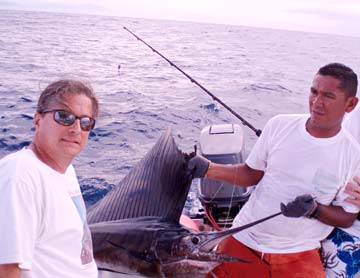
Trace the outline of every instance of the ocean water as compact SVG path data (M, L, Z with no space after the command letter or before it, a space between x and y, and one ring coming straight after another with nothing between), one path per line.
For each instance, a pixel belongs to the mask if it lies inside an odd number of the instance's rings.
M119 182L153 145L167 127L171 128L179 148L186 152L191 152L198 141L201 129L210 124L241 122L165 61L123 29L124 25L179 66L254 126L261 129L270 117L280 113L307 113L307 97L313 76L319 67L330 62L344 62L360 74L360 38L322 34L296 32L247 27L99 16L0 10L0 158L29 144L33 135L33 116L39 95L49 82L66 77L82 78L92 83L100 100L101 114L95 129L91 133L87 147L74 163L88 206L102 197L111 187ZM257 138L249 128L244 127L247 154ZM196 189L194 185L188 200L187 208L196 200Z

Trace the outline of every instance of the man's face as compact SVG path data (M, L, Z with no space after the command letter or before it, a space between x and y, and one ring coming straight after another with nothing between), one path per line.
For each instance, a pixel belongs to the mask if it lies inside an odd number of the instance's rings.
M85 147L89 135L89 131L83 131L80 127L80 122L77 118L72 125L66 126L60 124L54 121L54 112L50 112L42 114L36 113L35 118L35 125L36 131L35 135L37 140L37 147L40 148L41 152L46 154L46 157L56 161L57 160L62 161L62 159L71 160ZM54 104L47 108L50 109L62 109L71 112L77 116L84 116L93 117L92 105L91 101L87 96L80 94L65 95L64 104Z
M343 117L345 112L350 112L355 106L357 101L355 97L348 97L347 99L345 92L339 88L341 81L331 76L325 76L317 74L314 78L310 91L309 102L309 108L311 116L307 126L309 132L317 137L330 137L336 134L340 130Z

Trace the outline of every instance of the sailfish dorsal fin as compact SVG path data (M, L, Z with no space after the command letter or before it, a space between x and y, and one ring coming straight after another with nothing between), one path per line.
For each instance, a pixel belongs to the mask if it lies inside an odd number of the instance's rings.
M156 216L161 217L171 222L178 222L182 212L191 183L191 178L186 175L187 162L185 155L178 149L169 127L158 140L151 150L144 157L123 179L119 184L115 187L101 200L91 208L88 214L88 223L94 223L146 216Z

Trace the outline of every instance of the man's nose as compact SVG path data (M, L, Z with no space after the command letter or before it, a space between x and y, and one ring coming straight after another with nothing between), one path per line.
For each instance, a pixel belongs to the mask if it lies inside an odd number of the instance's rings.
M320 105L318 104L323 104L323 97L319 94L313 98L312 103L315 104Z
M76 119L72 125L70 125L70 131L78 133L79 132L81 132L80 119Z

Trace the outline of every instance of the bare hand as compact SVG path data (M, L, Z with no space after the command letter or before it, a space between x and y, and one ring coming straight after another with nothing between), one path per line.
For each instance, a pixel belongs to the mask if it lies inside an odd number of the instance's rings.
M350 197L348 197L344 200L350 203L360 207L360 178L356 176L353 179L353 181L348 182L346 185L344 192L350 195Z

